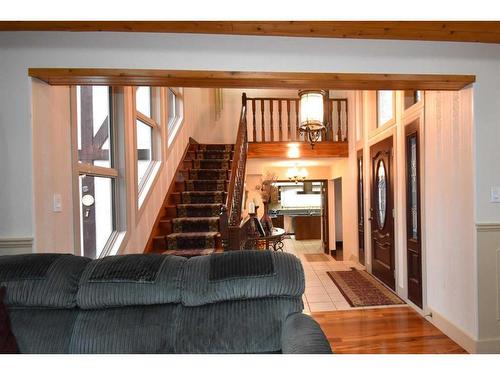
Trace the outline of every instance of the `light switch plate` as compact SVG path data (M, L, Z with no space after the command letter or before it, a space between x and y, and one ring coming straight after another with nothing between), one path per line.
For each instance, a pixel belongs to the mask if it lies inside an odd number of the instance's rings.
M500 186L493 186L491 187L490 202L495 203L500 203Z
M61 194L59 194L55 193L53 196L53 212L62 212L62 201Z

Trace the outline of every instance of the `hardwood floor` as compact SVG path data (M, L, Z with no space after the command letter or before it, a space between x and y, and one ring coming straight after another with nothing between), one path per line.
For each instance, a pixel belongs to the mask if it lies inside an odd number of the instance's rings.
M367 354L390 353L410 354L421 353L431 354L446 353L466 353L464 349L449 338L409 307L392 307L388 308L381 308L312 313L311 316L320 324L328 339L334 352L338 354Z

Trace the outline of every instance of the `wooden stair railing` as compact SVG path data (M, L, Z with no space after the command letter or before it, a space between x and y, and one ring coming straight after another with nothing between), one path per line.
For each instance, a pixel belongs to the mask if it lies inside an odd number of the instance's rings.
M300 98L259 97L253 98L246 98L246 102L252 104L248 106L248 120L249 132L251 135L249 142L254 143L279 142L304 142L304 136L299 134L300 104ZM346 98L325 98L325 122L327 125L327 129L323 136L322 141L337 142L347 142L348 138L348 103Z
M242 105L238 128L233 160L231 168L231 173L226 204L222 209L220 220L221 224L221 230L224 248L227 250L239 250L242 242L246 237L246 232L243 228L242 223L242 205L248 148L247 119L247 100L246 93L242 94Z

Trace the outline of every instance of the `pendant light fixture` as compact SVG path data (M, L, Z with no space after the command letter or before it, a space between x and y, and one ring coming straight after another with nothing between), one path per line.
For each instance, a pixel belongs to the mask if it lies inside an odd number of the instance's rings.
M321 139L322 132L326 130L326 127L324 123L324 99L327 93L323 90L299 90L300 104L300 120L299 131L310 144L313 149L315 144Z

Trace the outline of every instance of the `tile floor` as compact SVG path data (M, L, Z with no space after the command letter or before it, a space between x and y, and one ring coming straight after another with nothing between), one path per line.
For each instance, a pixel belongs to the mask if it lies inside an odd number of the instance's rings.
M322 253L321 240L308 240L296 241L292 235L291 238L284 240L284 250L295 255L300 258L305 272L306 286L304 297L304 313L324 311L349 310L353 309L345 299L337 287L325 272L328 271L334 271L349 270L351 266L360 269L365 269L362 265L356 262L348 261L336 261L332 256L327 256L330 260L309 262L303 254L317 254Z

